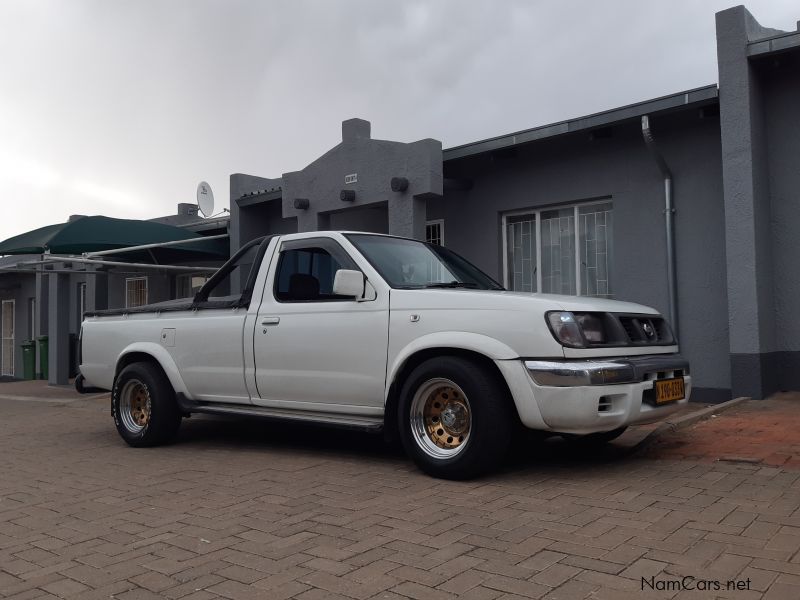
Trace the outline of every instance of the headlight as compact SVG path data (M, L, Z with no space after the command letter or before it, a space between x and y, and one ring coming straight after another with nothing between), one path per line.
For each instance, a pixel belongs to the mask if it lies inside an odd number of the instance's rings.
M585 347L585 343L578 324L572 312L548 312L546 317L551 330L556 339L564 346L579 348Z
M576 314L575 318L587 342L591 344L601 344L606 343L606 334L604 325L602 319L595 315L591 314Z
M608 340L605 324L601 316L593 313L575 313L564 311L556 311L547 313L546 317L551 330L554 336L562 345L575 348L584 348L588 345L601 344L606 344Z

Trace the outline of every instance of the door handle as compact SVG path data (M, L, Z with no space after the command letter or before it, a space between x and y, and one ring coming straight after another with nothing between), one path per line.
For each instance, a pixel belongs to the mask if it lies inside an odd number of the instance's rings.
M260 323L264 326L273 325L277 325L280 321L280 317L264 317Z

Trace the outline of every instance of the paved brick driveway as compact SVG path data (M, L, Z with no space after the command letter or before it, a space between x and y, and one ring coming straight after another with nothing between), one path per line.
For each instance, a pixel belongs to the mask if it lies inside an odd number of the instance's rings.
M688 460L738 462L800 470L800 393L782 393L761 401L748 401L726 412L720 417L701 422L691 428L667 436L656 445L654 452L657 457Z
M352 599L545 598L549 599L700 598L800 598L800 471L763 466L659 459L658 453L635 459L612 451L600 456L577 456L560 443L542 443L494 477L468 483L442 482L420 475L400 454L368 436L307 428L191 418L185 424L179 444L165 448L133 451L119 441L103 399L58 400L69 394L50 391L52 397L37 401L0 400L0 596L15 598L179 598ZM642 591L642 576L662 588L686 575L722 583L722 591ZM749 590L726 591L727 580L741 581Z

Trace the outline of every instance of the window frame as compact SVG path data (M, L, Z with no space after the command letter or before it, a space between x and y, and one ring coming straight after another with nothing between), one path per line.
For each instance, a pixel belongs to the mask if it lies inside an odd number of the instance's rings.
M435 219L426 221L426 243L428 243L441 246L445 246L445 228L444 219L442 218L440 219ZM427 226L439 226L439 242L440 243L436 244L427 239Z
M4 313L7 305L10 305L11 317L11 336L7 337L3 335L2 326L2 322L0 322L0 376L16 376L16 362L15 358L17 334L16 329L16 299L4 299L0 301L0 321L4 320ZM10 372L6 372L3 367L7 358L4 348L4 343L7 339L11 341L10 363Z
M77 306L77 323L78 329L80 329L86 310L87 286L87 282L78 282L77 287L77 296L76 300ZM126 291L126 303L127 301L127 289Z
M542 269L541 234L541 213L554 210L572 209L575 226L574 236L575 258L575 296L583 296L582 291L580 249L580 209L585 207L606 204L611 204L612 212L614 207L612 195L589 200L562 204L551 204L508 211L501 214L502 255L503 285L508 290L510 284L508 258L508 233L507 229L509 218L525 215L535 215L536 255L536 289L535 293L542 293ZM598 297L613 297L613 292L605 296L595 296Z
M312 300L290 300L278 298L278 288L280 281L280 272L285 252L296 250L302 250L306 248L320 248L327 251L329 255L340 263L342 269L360 271L366 280L366 276L349 253L335 239L319 237L321 238L306 238L282 242L279 248L273 279L272 294L275 301L282 304L296 304L300 303L309 304L356 301L350 296L341 296ZM338 254L344 259L339 261Z
M330 256L340 264L342 269L358 271L366 278L366 274L362 271L350 255L339 242L330 238L304 238L297 240L290 240L282 243L278 251L278 258L272 278L272 298L281 304L313 304L333 302L342 302L355 301L351 296L340 296L315 300L285 300L278 297L278 286L280 282L281 266L283 262L284 253L293 250L302 250L306 248L320 248L327 251ZM343 260L339 260L337 254L341 255ZM336 272L332 276L336 279Z
M147 276L141 276L135 277L125 278L125 308L137 308L141 306L146 306L149 302L149 285ZM129 306L129 298L128 289L129 283L133 282L136 281L144 281L145 303L134 306Z
M29 341L36 341L36 297L28 297L28 326L30 330L30 334Z

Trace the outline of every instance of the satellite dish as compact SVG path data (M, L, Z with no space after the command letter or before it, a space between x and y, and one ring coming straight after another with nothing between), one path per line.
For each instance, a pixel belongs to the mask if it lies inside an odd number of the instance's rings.
M214 205L214 198L212 190L209 184L202 180L198 185L197 190L197 202L200 213L205 217L209 217L213 215Z

